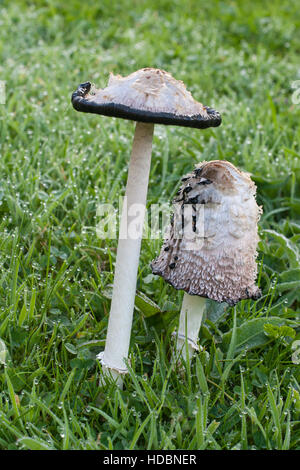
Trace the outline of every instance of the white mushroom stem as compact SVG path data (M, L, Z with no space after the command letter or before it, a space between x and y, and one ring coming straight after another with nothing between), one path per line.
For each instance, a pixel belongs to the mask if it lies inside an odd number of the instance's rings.
M199 350L198 343L197 345L198 336L201 325L203 314L205 310L206 299L198 296L185 293L183 299L180 315L179 326L177 336L177 351L181 353L186 361L187 359L187 355L186 344L187 342L189 359L191 360L195 350Z
M128 372L125 361L128 357L136 288L138 267L145 211L151 159L152 144L154 125L146 123L137 122L134 137L126 190L121 219L116 261L113 290L105 349L98 357L102 365L103 375L110 374L120 387L122 387L122 374ZM138 210L138 226L136 224Z

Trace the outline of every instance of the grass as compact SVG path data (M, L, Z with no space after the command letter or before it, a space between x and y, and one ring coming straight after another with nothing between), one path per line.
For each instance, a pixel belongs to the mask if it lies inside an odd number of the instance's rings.
M0 107L0 449L299 449L300 425L299 366L292 361L294 341L299 339L300 283L299 249L300 229L300 135L299 126L300 104L293 104L291 83L299 79L298 1L210 2L191 0L113 1L89 2L49 0L23 1L0 1L0 80L6 80L7 102ZM169 202L175 194L181 177L203 159L226 159L250 173L258 188L258 202L265 208L260 224L259 283L264 295L259 301L241 301L235 309L210 306L200 334L201 352L191 365L180 370L170 365L173 345L171 335L178 317L182 295L151 274L149 263L160 250L161 240L143 240L137 298L133 327L129 373L122 392L109 382L99 393L99 367L94 357L104 346L109 308L109 287L112 282L117 241L96 238L97 203L112 202L117 209L119 195L124 193L133 129L132 122L76 113L70 105L70 95L81 81L91 80L103 87L110 71L126 74L145 66L164 68L185 82L196 98L222 112L222 127L203 131L156 125L148 203Z

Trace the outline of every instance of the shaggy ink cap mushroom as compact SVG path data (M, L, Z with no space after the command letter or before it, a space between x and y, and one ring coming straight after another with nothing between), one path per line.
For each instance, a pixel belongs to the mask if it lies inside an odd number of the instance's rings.
M113 290L105 348L98 356L103 367L103 375L110 374L122 387L122 380L121 375L127 372L126 361L128 354L136 288L138 265L142 235L143 219L145 210L150 168L153 133L155 124L175 125L202 129L219 126L221 122L221 118L218 112L195 101L182 82L174 79L170 74L159 69L149 68L144 68L125 77L110 75L108 86L103 89L97 89L88 82L82 84L72 95L72 105L78 111L122 118L137 121L136 125L129 168L125 197L122 211L116 260ZM143 210L139 219L140 230L138 236L132 238L127 230L134 218L130 217L131 209L138 204Z
M218 302L226 302L232 305L245 298L258 299L261 294L255 283L257 268L255 260L258 239L257 226L261 211L255 200L256 187L247 174L240 171L227 161L211 161L198 164L194 171L182 178L182 185L174 202L175 210L170 229L159 255L152 263L152 272L161 276L174 287L185 291L180 312L178 329L176 334L176 348L186 361L191 359L197 347L199 332L206 305L205 297ZM202 208L202 217L199 217L198 207ZM186 219L186 209L190 212Z
M256 299L262 295L255 283L257 272L257 266L256 262L258 237L257 224L262 210L257 204L255 199L256 187L249 175L239 170L227 161L211 161L198 164L194 171L182 179L183 183L174 202L179 206L179 214L183 213L185 207L192 206L192 213L196 214L195 209L197 204L203 205L204 213L202 220L204 227L198 249L189 249L189 241L183 236L177 239L176 232L176 223L182 225L182 217L171 224L169 239L165 240L159 256L151 264L153 273L161 276L176 289L183 290L188 294L207 298L232 305L243 299L251 298Z
M133 73L126 77L110 74L108 85L105 89L97 89L88 82L81 84L72 95L72 105L78 111L92 113L148 123L182 126L203 129L210 127L218 127L221 123L221 117L218 112L194 100L190 92L186 90L184 83L175 79L167 72L159 69L149 68L144 68Z

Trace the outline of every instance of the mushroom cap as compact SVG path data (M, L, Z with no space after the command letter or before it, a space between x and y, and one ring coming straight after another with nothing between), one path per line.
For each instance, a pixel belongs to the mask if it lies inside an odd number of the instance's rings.
M186 90L184 83L173 78L171 74L159 69L149 68L144 68L133 73L126 77L110 74L108 85L105 89L97 89L88 82L81 84L72 95L72 105L78 111L93 113L127 119L136 121L199 128L218 127L221 123L221 117L218 112L194 100L190 92Z
M232 306L241 300L249 298L256 299L262 295L255 283L257 272L257 266L256 262L258 237L257 226L262 210L257 204L255 199L256 187L249 175L239 170L228 161L217 161L203 162L196 166L195 170L182 179L183 184L177 194L178 196L173 202L176 209L177 217L173 217L168 235L164 242L160 254L151 264L153 273L161 276L176 289L183 290L189 294L209 298L219 302L226 302ZM190 233L186 236L185 229L188 225L185 213L188 207L192 222L189 226Z

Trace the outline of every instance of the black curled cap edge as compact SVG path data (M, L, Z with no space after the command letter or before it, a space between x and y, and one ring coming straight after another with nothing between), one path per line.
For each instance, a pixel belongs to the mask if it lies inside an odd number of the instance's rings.
M71 99L74 109L80 112L93 113L112 117L116 117L140 122L188 127L202 129L220 126L222 119L219 112L209 107L205 107L208 116L197 115L189 116L173 114L174 113L156 112L142 110L115 103L97 103L91 99L86 99L86 96L92 87L90 82L81 83L73 94Z

